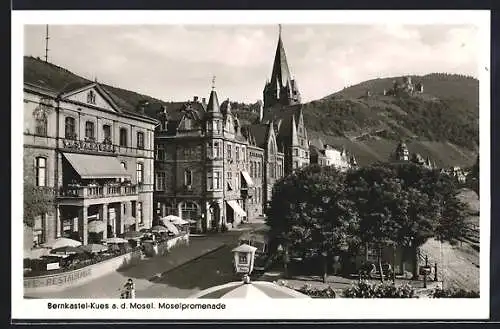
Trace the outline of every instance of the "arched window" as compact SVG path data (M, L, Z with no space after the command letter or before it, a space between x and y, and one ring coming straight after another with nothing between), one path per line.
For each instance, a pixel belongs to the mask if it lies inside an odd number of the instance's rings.
M128 138L127 129L125 128L120 128L119 139L119 145L125 147L127 147L128 143Z
M47 174L46 162L46 158L42 157L37 157L35 160L35 168L36 182L36 186L42 186L42 187L47 185L47 177L46 172Z
M87 121L85 124L85 137L88 139L94 139L95 137L94 122L90 121Z
M197 204L193 202L184 202L181 206L181 218L186 219L197 219L199 214L199 208Z
M65 120L65 138L70 139L76 139L75 120L73 117L66 117Z

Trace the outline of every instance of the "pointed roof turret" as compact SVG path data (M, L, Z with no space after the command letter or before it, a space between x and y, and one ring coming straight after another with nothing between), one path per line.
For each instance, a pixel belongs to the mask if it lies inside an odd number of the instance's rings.
M212 89L207 107L207 112L219 112L220 114L220 107L216 91L215 90L215 75L212 80Z
M291 78L284 47L281 36L281 25L279 25L279 36L275 56L271 77L271 81L277 81L281 87L285 86Z

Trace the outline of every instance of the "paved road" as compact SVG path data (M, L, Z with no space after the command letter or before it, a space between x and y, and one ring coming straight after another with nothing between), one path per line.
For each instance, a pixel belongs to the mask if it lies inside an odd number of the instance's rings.
M57 292L38 294L29 294L28 298L119 298L119 290L128 278L133 278L136 286L136 298L159 298L163 297L176 298L185 298L203 289L235 280L232 274L232 256L231 249L235 247L239 236L246 230L256 228L259 224L244 225L240 230L207 236L191 237L190 246L173 249L167 256L152 258L132 267L105 275L81 286ZM201 255L204 255L196 260L191 260Z

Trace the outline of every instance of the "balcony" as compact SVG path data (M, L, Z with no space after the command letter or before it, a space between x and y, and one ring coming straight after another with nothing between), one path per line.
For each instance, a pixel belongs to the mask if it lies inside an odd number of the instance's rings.
M92 199L113 197L130 196L138 194L137 185L108 185L96 186L90 185L88 186L70 185L65 187L61 188L59 195L60 198L77 198Z
M71 138L66 138L62 140L62 148L71 150L84 151L96 152L113 153L115 152L115 147L108 139L103 142L98 142L94 139L79 140Z

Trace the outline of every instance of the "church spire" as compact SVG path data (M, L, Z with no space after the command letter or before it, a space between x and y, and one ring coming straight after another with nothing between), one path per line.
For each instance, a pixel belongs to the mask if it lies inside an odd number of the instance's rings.
M292 79L282 39L282 25L278 24L278 40L272 69L271 78L264 88L264 108L272 107L276 104L289 105L300 103L300 94L294 80Z

